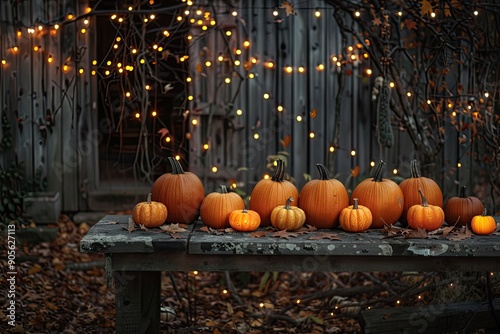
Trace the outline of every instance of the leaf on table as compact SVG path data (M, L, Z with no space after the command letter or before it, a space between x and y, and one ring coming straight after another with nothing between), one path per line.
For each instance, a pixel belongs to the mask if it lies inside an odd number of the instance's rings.
M175 224L171 223L173 224L165 224L159 227L165 232L171 234L180 233L187 231L185 228L179 226L179 224Z
M452 241L460 241L468 239L472 237L472 233L467 226L462 226L461 228L457 229L454 230L453 233L449 234L446 238Z
M424 239L428 238L428 234L426 230L424 229L419 228L416 230L408 230L403 234L406 239Z
M118 222L116 221L109 221L108 224L113 225L118 224Z
M252 238L260 238L265 236L270 232L268 231L254 231L256 232L251 232L250 235Z
M140 230L147 231L148 229L144 224L140 224L139 226Z
M388 235L382 238L391 238L403 235L407 229L392 225L384 224L384 226L382 230L381 229L382 233Z
M201 227L199 230L203 232L206 232L210 234L216 235L220 235L224 233L224 229L216 229L209 227L205 225L206 226Z
M322 232L318 232L320 233L315 233L315 234L308 238L308 240L319 240L323 239L336 240L341 240L336 233Z
M136 225L133 220L133 219L129 217L128 222L128 226L126 227L121 227L126 230L130 233L137 229L136 226Z
M224 232L228 233L232 233L237 231L232 228L230 226L229 228L225 228L224 231Z
M209 228L208 226L204 226L199 229L200 231L209 233L210 231L209 232Z
M182 235L178 233L166 233L168 234L174 239L179 239L183 238L183 235Z
M281 230L271 233L270 236L273 237L283 238L288 240L289 239L292 237L296 237L300 235L300 233L292 232L290 232L285 229L286 230Z

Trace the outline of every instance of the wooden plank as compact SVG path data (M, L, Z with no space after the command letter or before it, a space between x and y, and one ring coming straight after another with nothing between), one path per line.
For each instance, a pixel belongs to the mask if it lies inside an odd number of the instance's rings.
M160 317L160 294L161 272L117 271L114 276L116 301L115 299L116 313L116 333L159 333Z
M254 254L250 255L230 254L194 254L163 252L154 252L156 253L111 254L112 260L111 270L174 271L215 271L258 272L273 271L286 272L357 272L361 271L378 272L412 271L422 272L490 271L495 272L500 271L500 261L495 261L493 257L457 257L449 256L443 257L405 256L394 256L334 255L330 256L312 255L264 255Z
M412 306L393 308L385 308L362 311L360 317L360 323L366 334L371 333L382 333L386 334L397 333L422 333L463 332L475 329L498 328L492 315L487 301L482 301L478 302L464 302L440 304L433 304L426 306ZM500 317L500 298L493 301L496 317Z
M131 233L127 231L129 216L117 215L109 215L101 219L97 224L93 226L80 242L80 250L85 253L126 253L133 252L140 253L163 252L185 252L187 249L187 243L190 231L176 233L176 239L159 228L144 230L136 230Z
M469 239L461 241L454 241L443 239L417 239L389 238L380 230L370 230L364 233L351 233L345 232L340 229L330 230L320 230L306 233L286 239L278 237L264 237L256 238L250 233L237 232L218 234L211 234L200 230L203 224L199 221L189 241L189 253L194 254L241 254L250 255L254 254L271 255L297 255L330 256L335 255L360 256L388 256L392 257L399 256L411 257L418 256L430 257L449 256L453 257L468 256L477 256L494 257L500 255L500 236L473 236ZM321 234L329 234L340 240L318 239ZM259 231L265 231L262 227Z

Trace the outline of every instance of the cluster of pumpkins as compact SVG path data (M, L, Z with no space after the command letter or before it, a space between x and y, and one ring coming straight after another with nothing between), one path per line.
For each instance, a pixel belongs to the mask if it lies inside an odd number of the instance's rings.
M321 164L316 164L321 178L308 181L299 192L294 184L284 179L285 165L282 160L276 160L276 168L271 178L260 180L254 187L250 196L249 209L245 209L245 204L241 196L233 192L228 192L226 187L222 185L220 191L205 195L203 184L196 174L189 172L184 172L179 162L173 158L169 158L173 172L164 174L155 181L147 201L136 204L133 211L133 218L135 222L149 228L160 226L165 223L191 224L200 217L204 224L212 228L221 229L230 227L238 231L254 231L260 226L273 226L281 230L293 231L307 224L323 230L338 227L350 232L361 232L371 228L381 228L399 221L415 229L424 229L431 231L439 228L446 222L450 225L462 226L469 225L476 234L491 234L496 228L496 223L493 217L487 215L483 205L479 199L473 196L465 196L465 186L461 188L459 196L450 198L443 208L443 197L440 187L432 179L420 176L416 159L411 162L411 176L399 184L382 176L385 163L381 160L375 170L373 178L368 178L359 183L352 192L350 201L346 188L339 180L329 178L328 168ZM292 205L295 200L298 204Z

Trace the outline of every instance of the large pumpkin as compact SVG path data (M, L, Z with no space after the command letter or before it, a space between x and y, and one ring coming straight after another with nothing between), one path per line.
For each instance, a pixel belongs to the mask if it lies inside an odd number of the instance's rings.
M167 223L183 223L187 224L192 223L199 217L199 212L201 204L205 196L203 184L196 174L189 172L184 172L182 167L179 162L175 158L169 157L168 159L172 167L172 172L163 174L154 183L152 189L152 200L162 202L168 209Z
M421 197L419 193L419 189L424 193L429 205L433 205L443 207L443 195L440 187L435 181L429 178L420 176L417 160L411 160L410 173L410 177L402 181L399 185L403 193L404 201L404 205L402 214L399 221L406 223L407 221L407 213L410 207L417 204L421 204Z
M482 203L477 197L471 196L466 196L466 187L464 186L460 188L459 193L457 197L451 197L447 202L444 208L446 222L450 225L454 225L461 226L470 224L473 217L482 214L484 210L484 207Z
M397 222L403 212L404 204L404 196L398 184L392 180L383 178L383 168L385 164L382 160L377 165L373 178L366 178L356 186L351 195L351 204L353 204L353 199L358 198L359 202L370 209L373 219L371 228L382 228L384 224L391 225Z
M332 228L339 225L339 220L340 212L349 205L349 197L346 189L342 183L338 180L329 178L328 168L321 164L316 164L320 175L320 179L311 180L304 185L300 193L298 206L306 213L306 224L320 228Z
M225 185L221 185L221 192L212 192L205 197L200 208L200 217L204 224L215 229L221 229L230 227L229 221L229 217L232 211L239 210L243 210L245 206L243 199L236 193L227 191L227 187Z
M276 168L271 178L269 179L262 179L255 185L251 193L249 208L259 213L261 220L261 226L267 226L271 225L270 215L272 211L276 206L283 205L289 197L297 198L299 197L299 193L296 187L290 181L284 180L285 168L284 162L282 159L278 159Z

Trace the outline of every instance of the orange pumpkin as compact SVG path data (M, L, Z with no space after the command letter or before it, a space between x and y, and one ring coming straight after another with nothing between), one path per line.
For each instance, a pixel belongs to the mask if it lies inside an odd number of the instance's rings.
M471 221L471 228L474 233L480 235L486 235L490 234L494 232L497 226L495 219L491 216L487 215L487 212L486 207L481 215L478 215L473 217Z
M441 227L444 222L444 217L445 217L443 209L439 206L429 204L426 198L420 189L418 191L421 198L421 204L416 204L410 207L407 214L407 219L409 226L415 229L425 229L429 231L435 230Z
M340 226L343 230L351 232L361 232L366 230L371 227L372 221L372 215L370 210L365 206L358 204L358 199L354 197L353 201L353 205L347 207L342 210L339 218Z
M285 166L283 159L278 159L276 162L277 165L272 177L269 179L262 179L255 185L251 193L249 208L259 213L261 220L261 226L267 226L271 225L270 215L273 209L277 206L281 205L290 197L297 198L299 197L299 193L296 187L290 181L284 180Z
M228 192L225 185L221 185L221 192L212 192L205 197L200 208L200 217L204 224L215 229L221 229L229 227L229 215L235 210L243 210L245 206L243 199L236 193L232 192Z
M450 225L454 225L461 226L470 224L473 217L477 215L481 215L484 210L484 207L482 203L477 197L471 196L466 196L466 188L464 185L460 190L458 197L451 197L447 202L444 208L446 222Z
M205 195L203 184L196 174L189 172L184 172L182 167L179 162L175 158L169 157L168 159L172 167L172 172L163 174L154 183L152 189L152 200L162 202L170 211L166 222L173 223L180 223L189 224L194 222L199 216L200 207Z
M167 218L168 212L167 208L164 204L160 202L156 202L151 200L151 193L149 193L146 202L141 202L136 204L133 209L133 221L138 225L143 225L148 228L152 228L160 226L164 224Z
M236 210L232 212L229 216L229 223L232 228L237 231L243 232L247 232L254 231L260 226L261 219L259 215L256 211L244 209L242 210Z
M410 207L416 204L421 204L421 197L419 193L419 188L426 196L429 205L435 205L441 207L443 206L443 195L440 187L435 181L429 178L420 176L417 160L411 160L410 169L411 176L400 183L399 186L403 192L404 202L403 212L400 218L400 222L407 223L406 219L407 213Z
M383 173L384 162L380 161L375 170L373 178L368 178L362 181L356 186L351 195L351 204L353 204L353 199L358 198L359 202L370 209L373 219L371 228L383 228L384 224L391 225L397 222L403 212L404 204L404 197L400 188L396 182L382 177Z
M298 229L304 225L306 218L304 211L298 207L289 205L294 199L291 197L286 200L285 206L278 206L273 209L270 218L272 226L281 230L287 230L292 231Z
M320 175L320 179L311 180L304 185L300 193L298 206L306 213L306 224L320 228L333 228L339 225L339 218L341 211L349 205L349 197L346 189L342 183L338 180L329 178L328 168L321 164L316 164Z

